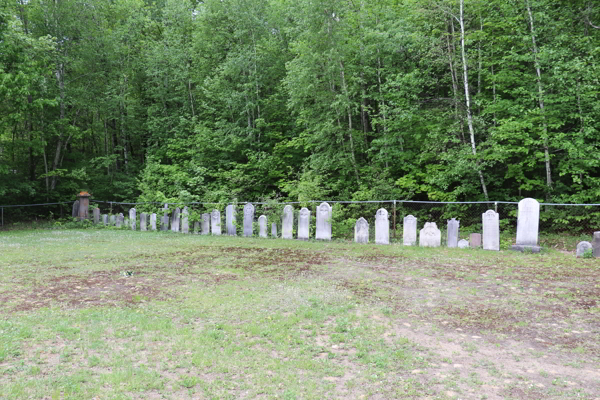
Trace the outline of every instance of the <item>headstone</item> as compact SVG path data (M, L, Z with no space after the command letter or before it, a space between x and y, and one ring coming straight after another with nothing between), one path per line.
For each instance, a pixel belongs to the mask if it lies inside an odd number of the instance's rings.
M202 214L202 235L208 235L210 232L210 226L211 214L207 213L203 213L205 214Z
M278 237L277 230L277 225L276 223L272 223L271 228L271 234L273 238L277 238Z
M91 196L89 193L85 192L81 192L78 196L79 203L78 204L78 219L81 221L85 220L89 218L88 211L89 213L89 201Z
M157 215L156 213L152 213L150 216L150 224L152 232L157 230L156 221L157 223Z
M100 210L99 208L95 208L93 211L93 216L94 224L99 224L100 220Z
M236 236L236 211L234 205L228 205L226 208L226 224L227 234L231 236Z
M115 215L111 215L109 219L110 223L111 226L115 226L116 224L116 217Z
M458 221L454 218L450 219L452 220L447 220L447 247L451 248L455 248L458 246L459 230L460 221Z
M147 214L145 213L141 213L140 216L140 230L143 231L147 231Z
M212 235L221 235L221 218L220 213L218 210L214 209L211 214L211 225Z
M499 214L493 210L489 210L482 214L483 235L483 250L489 250L500 251L500 242L499 219Z
M417 244L417 218L411 215L409 215L404 218L403 223L403 245L408 246L412 246Z
M591 250L593 251L593 244L587 241L582 241L577 244L576 253L576 257L583 257L586 251Z
M596 231L598 232L594 232L593 236L593 240L592 244L593 248L593 256L596 258L600 258L600 232Z
M79 214L79 200L77 200L73 203L72 210L72 217L74 218L78 218Z
M458 242L457 247L462 249L470 247L469 246L469 242L467 240L463 239L462 239Z
M436 223L432 222L426 222L424 228L420 230L419 245L422 247L437 247L441 246L441 232L437 227Z
M541 249L538 245L539 213L539 202L536 200L531 198L527 198L520 201L518 207L516 244L512 246L512 250L523 251L527 249L535 253L539 253Z
M253 237L253 227L255 207L249 203L244 206L243 234L246 237Z
M316 239L325 240L331 240L332 234L332 207L328 203L324 202L318 206L316 218Z
M388 213L386 209L382 208L377 210L375 218L375 244L389 244L389 222Z
M263 238L267 238L268 237L267 232L267 218L265 215L261 215L258 219L259 229L259 237Z
M108 225L108 216L109 215L106 214L102 215L102 217L103 225L106 226Z
M129 210L129 218L132 230L136 230L136 210L137 209L133 208Z
M182 233L187 234L189 233L189 212L187 206L183 208L182 215L182 225L181 230L182 228Z
M354 237L354 241L357 243L368 243L369 237L369 225L367 221L362 217L357 220L355 224ZM376 228L377 230L377 223Z
M174 232L179 232L180 228L180 215L181 211L179 207L176 207L173 213L173 215L171 223L171 230Z
M482 242L481 234L477 233L471 233L469 239L469 243L471 248L477 248L481 247L481 240Z
M116 227L119 228L121 227L124 221L124 215L121 213L117 215L116 222Z
M287 239L293 239L293 207L290 205L286 205L283 210L282 229L282 238Z
M194 224L194 234L200 234L201 230L201 225L199 221L195 221Z
M161 229L161 231L168 231L169 227L169 219L170 219L168 215L164 215L162 218Z
M303 240L308 240L309 238L310 212L305 206L300 211L298 217L298 228L297 233L298 239Z

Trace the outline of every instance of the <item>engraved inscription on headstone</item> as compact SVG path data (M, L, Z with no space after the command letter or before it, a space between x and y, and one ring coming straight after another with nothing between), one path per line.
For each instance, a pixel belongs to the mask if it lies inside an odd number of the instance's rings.
M171 230L174 232L179 232L180 228L180 215L181 211L179 207L176 207L173 213L173 215L171 223Z
M470 247L469 246L469 242L467 240L463 239L461 239L458 243L457 247L462 249Z
M141 213L140 216L140 230L143 231L147 231L147 214L145 213Z
M265 215L261 215L258 219L259 229L259 237L263 238L267 238L268 237L267 232L267 218Z
M100 220L100 210L99 208L95 208L93 211L93 216L94 224L99 224Z
M436 223L432 222L426 222L424 228L420 230L419 244L423 247L437 247L441 246L441 232L437 227Z
M271 235L273 238L277 238L278 237L277 228L277 223L273 222L271 226Z
M220 213L218 210L214 209L211 214L211 231L212 235L221 235L221 218Z
M183 208L182 215L182 233L187 234L189 233L189 212L187 206Z
M576 253L576 257L583 257L586 252L586 251L591 250L593 251L593 244L587 241L582 241L577 244Z
M469 239L470 247L474 248L478 248L481 247L481 243L482 237L481 239L481 234L477 233L471 233Z
M357 243L368 243L369 239L369 225L367 221L362 217L357 220L355 224L354 237L354 241Z
M129 221L131 225L131 229L134 230L136 230L136 221L137 223L136 214L136 210L135 208L131 208L129 211Z
M283 210L282 229L282 238L287 239L293 239L293 207L290 205L286 205Z
M482 234L483 242L483 249L486 250L500 251L500 243L499 220L499 214L493 210L489 210L482 214L483 236Z
M297 233L298 239L304 240L308 240L309 238L310 211L304 207L299 211L298 222L298 229Z
M459 230L460 221L458 221L454 218L450 219L452 220L447 220L447 247L451 248L455 248L458 246Z
M156 226L157 220L157 215L156 213L152 213L150 216L150 224L152 232L157 230L157 224Z
M527 248L533 252L538 252L542 249L538 245L539 213L539 202L536 200L531 198L527 198L520 201L518 207L517 229L516 244L512 246L512 250L522 251Z
M411 215L409 215L404 218L403 223L403 245L408 246L412 246L417 244L417 218Z
M255 208L252 204L249 203L244 206L243 213L244 211L243 228L243 234L245 237L249 237L253 236L253 227Z
M236 215L237 213L234 205L228 205L226 208L226 223L227 235L234 236L236 236Z
M211 216L209 213L206 213L202 214L202 235L208 235L210 232L210 226Z
M319 205L317 209L316 222L316 239L325 240L331 240L332 234L332 207L328 203L324 202Z
M375 218L375 244L389 244L389 218L387 210L383 208L377 210Z

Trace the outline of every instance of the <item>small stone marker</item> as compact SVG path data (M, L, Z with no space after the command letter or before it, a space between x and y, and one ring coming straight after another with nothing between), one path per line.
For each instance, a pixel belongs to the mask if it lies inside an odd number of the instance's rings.
M99 224L100 220L100 210L99 208L95 208L93 211L93 216L94 224Z
M156 221L157 223L157 215L156 213L152 213L150 216L150 224L152 232L157 230Z
M377 210L375 218L375 244L389 244L389 219L387 209L382 208Z
M308 240L309 238L310 212L305 206L299 211L298 222L298 229L297 233L298 239L303 240Z
M286 205L283 210L282 229L282 239L293 239L293 207L290 205Z
M253 237L253 227L255 208L251 203L247 203L244 207L243 233L244 237Z
M221 235L221 218L220 213L218 210L214 209L211 214L211 231L212 235Z
M518 209L517 229L516 244L512 246L512 250L521 251L528 249L535 253L539 253L541 249L538 245L539 213L539 203L537 200L530 198L525 198L519 202Z
M137 209L133 208L129 210L129 218L132 230L136 230L136 210Z
M593 256L596 258L600 258L600 232L598 231L593 233L593 240L592 244L593 248Z
M187 206L183 208L182 215L182 233L187 234L189 234L189 212Z
M140 230L143 231L147 231L147 214L145 213L141 213L140 216Z
M73 203L72 210L72 217L74 218L78 218L79 216L79 200L77 200Z
M103 214L102 216L102 220L105 227L106 226L108 225L108 216L107 214Z
M355 224L354 237L354 241L357 243L362 243L366 244L369 240L369 224L363 217L359 218ZM377 228L377 222L376 224L376 230Z
M202 235L208 235L210 232L210 224L211 216L209 213L206 213L202 214Z
M227 235L234 236L236 236L236 215L237 213L235 209L234 205L228 205L226 208L226 223Z
M470 247L469 246L469 242L467 240L463 239L462 239L458 242L457 247L462 249Z
M469 239L470 247L474 248L478 248L481 247L481 234L477 233L471 233Z
M117 214L116 223L116 227L119 228L120 228L124 221L124 216L121 212L118 216Z
M420 230L419 245L422 247L441 247L441 231L437 227L436 222L426 222L424 228Z
M417 244L417 218L411 215L409 215L404 218L403 223L403 245L408 246L412 246Z
M116 217L115 215L111 215L109 218L110 224L111 226L115 226L116 224Z
M576 255L576 257L583 257L585 252L591 249L593 249L593 244L587 241L582 241L577 244Z
M168 231L169 227L169 219L170 219L168 215L166 215L162 217L161 230L162 231Z
M179 232L180 228L180 215L181 211L179 207L176 207L173 213L173 217L171 223L171 230L174 232Z
M489 210L482 214L483 234L483 250L489 250L500 251L500 243L499 220L499 214L493 210Z
M328 203L324 202L319 205L317 212L316 219L316 239L325 240L331 240L332 234L332 225L331 221L332 217L332 207Z
M258 219L259 229L259 237L263 238L267 238L268 237L267 232L267 218L265 215L261 215Z
M451 248L455 248L458 246L459 230L460 221L458 221L454 218L450 219L452 220L447 220L447 247Z
M271 228L271 234L273 238L277 238L278 237L277 228L277 223L272 223Z

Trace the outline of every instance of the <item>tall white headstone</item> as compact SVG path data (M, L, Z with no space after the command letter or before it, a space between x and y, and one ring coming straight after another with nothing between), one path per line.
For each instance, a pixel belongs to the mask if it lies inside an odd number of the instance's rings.
M202 235L206 235L210 234L210 230L211 214L207 213L203 213L205 214L202 214Z
M136 230L136 210L137 209L133 208L129 210L129 218L132 230Z
M187 206L183 208L182 215L182 233L187 234L189 233L189 212Z
M145 213L141 213L140 216L140 230L143 231L147 231L147 214Z
M420 231L419 244L422 247L437 247L441 246L441 232L437 227L436 223L432 222L426 222L424 228Z
M447 220L447 247L454 248L458 247L459 231L459 227L460 221L458 221L454 218L450 219L452 220Z
M316 239L325 240L331 240L332 236L332 207L328 203L324 202L319 205L317 209L316 222Z
M382 208L377 210L375 220L375 244L389 244L389 218L387 210Z
M221 235L221 218L220 213L218 210L214 209L211 214L211 231L212 235Z
M171 230L174 232L179 232L180 228L180 215L181 211L179 207L176 207L173 213L173 217L171 223Z
M500 243L499 220L499 214L493 210L489 210L482 214L483 236L483 250L491 250L500 251Z
M409 215L404 218L403 223L403 245L408 246L412 246L417 244L417 218L411 215Z
M310 213L310 212L307 208L303 207L299 212L298 221L298 229L297 233L298 239L304 240L308 240L309 238Z
M357 220L355 224L354 237L354 241L357 243L368 243L369 239L369 225L367 221L362 217Z
M259 237L263 238L267 238L268 237L267 232L267 218L265 215L261 215L258 219L259 229Z
M226 208L226 224L227 234L231 236L236 236L236 215L237 213L234 205L228 205Z
M244 206L243 233L244 237L249 237L253 236L253 227L255 208L252 204L249 203Z
M541 249L538 245L539 216L540 208L539 202L532 198L525 198L519 202L518 209L517 228L516 245L511 246L513 250L522 251L527 249L533 252L540 252Z
M156 226L157 220L157 215L156 213L152 213L150 216L150 224L152 232L157 230L157 224Z
M283 210L282 229L282 238L287 239L293 239L293 207L290 205L286 205Z

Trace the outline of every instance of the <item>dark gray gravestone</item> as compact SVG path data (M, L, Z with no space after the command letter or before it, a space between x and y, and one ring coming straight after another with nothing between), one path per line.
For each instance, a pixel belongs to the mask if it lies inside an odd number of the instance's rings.
M268 237L267 232L267 218L265 215L261 215L258 219L259 229L259 237L263 238L267 238Z
M202 214L202 235L209 235L210 233L210 224L211 216L209 213L206 213Z
M93 211L93 218L94 224L99 224L100 220L100 210L99 208L95 208Z
M185 206L182 212L182 233L187 234L189 233L189 214L187 206L186 208Z
M145 213L141 213L140 216L140 230L143 231L147 231L147 214Z
M226 208L226 223L227 235L234 236L236 236L236 215L237 213L235 207L232 205L228 205Z
M368 243L369 237L369 225L367 221L362 217L357 220L355 224L354 237L354 241L357 243L364 243L364 244Z
M470 233L469 243L472 248L477 248L481 247L481 234L477 233L472 233L471 235Z
M598 231L593 233L593 240L592 244L593 248L593 256L597 258L600 258L600 232Z
M298 217L297 237L301 240L309 240L310 211L304 206L300 211Z
M455 248L458 246L459 230L460 221L458 221L454 218L450 219L452 220L447 220L447 247L451 248Z
M79 200L77 200L73 203L72 210L72 216L73 218L77 218L79 215Z
M253 237L253 226L255 209L252 204L249 203L244 206L243 213L244 213L243 218L243 237Z

